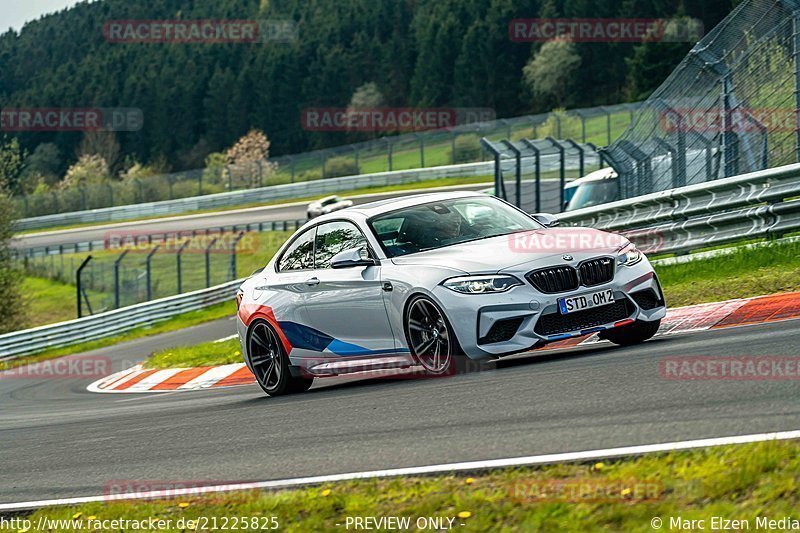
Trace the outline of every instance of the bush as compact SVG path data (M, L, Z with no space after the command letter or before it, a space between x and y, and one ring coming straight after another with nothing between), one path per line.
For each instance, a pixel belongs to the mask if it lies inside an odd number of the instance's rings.
M298 182L311 181L318 180L322 178L322 173L318 170L311 170L307 171L301 172L296 175L296 181Z
M479 138L475 135L460 135L455 139L454 148L450 150L450 160L455 164L479 161L481 157L481 148Z
M325 172L324 177L328 178L346 176L351 176L360 174L359 166L351 159L343 156L339 156L328 159L325 166Z

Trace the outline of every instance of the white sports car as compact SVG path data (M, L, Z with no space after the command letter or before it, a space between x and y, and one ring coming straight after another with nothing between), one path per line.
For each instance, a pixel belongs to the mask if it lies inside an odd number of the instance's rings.
M329 196L313 202L308 205L307 212L307 219L311 219L326 214L353 206L353 202L350 200L344 199L338 196Z
M642 342L654 335L667 311L657 276L647 258L624 237L588 228L560 228L552 215L529 215L498 199L478 193L447 192L373 202L320 217L302 226L263 269L245 282L239 290L237 323L244 359L266 393L276 395L306 390L315 378L361 371L418 366L431 375L457 370L469 360L484 360L533 349L558 340L597 333L600 337L622 345Z

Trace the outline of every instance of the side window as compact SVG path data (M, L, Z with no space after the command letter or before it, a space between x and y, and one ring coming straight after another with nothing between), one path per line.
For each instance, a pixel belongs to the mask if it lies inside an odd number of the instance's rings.
M287 271L309 269L313 268L314 258L314 239L316 227L308 230L294 240L284 252L279 261L278 268L279 271Z
M316 252L315 269L330 268L332 258L337 254L345 250L362 246L367 247L367 241L361 232L353 223L339 221L319 225L316 238Z

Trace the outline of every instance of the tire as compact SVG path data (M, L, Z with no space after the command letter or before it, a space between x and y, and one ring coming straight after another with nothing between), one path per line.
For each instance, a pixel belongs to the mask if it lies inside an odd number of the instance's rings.
M638 321L631 324L624 326L603 331L599 334L599 338L608 340L620 346L628 346L641 343L649 339L655 335L659 328L661 320L651 321L652 322Z
M304 392L313 384L313 378L297 377L292 376L289 368L290 362L284 348L272 326L264 320L258 320L253 323L248 334L248 355L250 366L260 387L270 396L276 396Z
M404 328L407 342L413 356L427 375L447 375L467 373L478 364L464 354L446 316L439 306L426 296L419 295L412 297L406 308L404 319Z

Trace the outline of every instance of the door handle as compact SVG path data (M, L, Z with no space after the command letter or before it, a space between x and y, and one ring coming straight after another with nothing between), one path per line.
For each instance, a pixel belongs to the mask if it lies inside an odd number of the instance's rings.
M313 277L307 280L306 280L305 284L308 286L316 286L320 284L320 280L316 277Z

